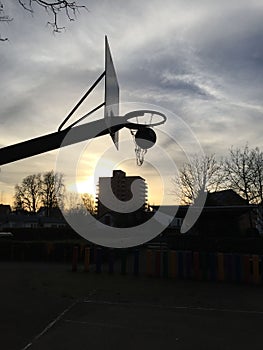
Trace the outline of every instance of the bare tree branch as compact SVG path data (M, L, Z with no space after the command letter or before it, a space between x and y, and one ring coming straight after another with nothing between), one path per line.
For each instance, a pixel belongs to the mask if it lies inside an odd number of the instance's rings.
M18 0L19 4L26 10L32 13L34 13L33 5L37 5L43 8L48 12L50 11L53 16L53 22L48 21L48 24L53 28L53 32L59 33L66 28L65 27L61 27L58 22L58 18L60 14L64 13L69 21L74 21L76 17L76 12L80 9L84 9L88 10L85 5L80 5L77 1L55 0L51 1L37 0Z
M194 155L188 163L184 163L180 169L178 175L172 179L172 183L174 187L173 194L175 194L178 200L180 196L180 202L184 204L192 204L201 192L216 191L220 186L222 187L224 183L224 175L221 170L221 165L215 158L215 154L202 156Z
M8 23L12 21L14 19L10 17L11 16L5 14L4 10L4 6L0 1L0 22ZM6 37L3 38L0 33L0 41L8 41L8 38Z
M25 10L29 12L33 15L36 7L45 9L47 13L52 15L53 19L52 21L48 21L47 24L51 26L54 33L61 33L66 28L60 25L59 20L63 15L70 21L74 21L76 18L77 12L80 12L81 9L89 10L85 5L80 4L80 0L73 1L67 0L49 0L51 1L45 0L17 0L18 5L19 5ZM4 13L4 4L0 1L0 22L10 22L14 19ZM6 41L9 39L0 35L0 41Z

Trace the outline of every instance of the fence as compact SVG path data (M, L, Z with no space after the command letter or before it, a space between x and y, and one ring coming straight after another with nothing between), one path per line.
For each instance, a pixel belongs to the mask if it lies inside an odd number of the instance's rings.
M63 262L72 264L72 271L81 270L98 273L104 272L109 273L132 274L136 276L145 276L162 278L199 280L229 282L253 284L259 285L263 283L263 255L257 254L226 253L171 250L164 248L159 249L155 248L151 249L147 249L143 247L130 249L117 249L103 248L95 246L90 246L84 243L77 246L73 243L53 243L25 242L21 243L1 242L0 251L0 259L5 260Z
M106 260L103 248L97 248L93 251L88 247L84 250L84 270L99 273L103 272L140 275L163 278L183 279L187 280L231 282L253 284L260 285L263 281L263 271L262 267L263 261L263 256L246 254L213 253L201 252L148 249L123 250L117 255L115 250L108 250L108 254ZM77 272L79 257L79 248L74 248L72 264L72 270ZM91 255L93 255L93 264L91 264ZM78 269L83 269L80 265Z

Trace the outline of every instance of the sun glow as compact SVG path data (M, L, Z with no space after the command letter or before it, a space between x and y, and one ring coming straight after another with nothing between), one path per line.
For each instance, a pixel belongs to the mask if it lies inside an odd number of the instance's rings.
M94 177L91 176L86 179L88 180L82 181L78 181L76 184L78 193L87 193L91 195L95 198L96 194L96 184L94 180Z

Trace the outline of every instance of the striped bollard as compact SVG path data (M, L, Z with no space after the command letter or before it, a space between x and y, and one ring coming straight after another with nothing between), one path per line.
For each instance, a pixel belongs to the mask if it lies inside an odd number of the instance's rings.
M76 245L73 249L72 262L72 271L75 272L77 271L78 257L78 248Z
M148 249L147 248L146 255L146 275L149 276L153 276L153 254L152 250Z
M169 272L170 270L170 275L172 278L176 278L177 276L177 255L176 251L170 251L170 265Z
M85 247L84 254L84 271L87 272L89 271L90 259L90 249L89 247Z
M260 279L259 270L259 257L258 255L254 255L252 256L253 272L253 283L255 284L259 284Z
M139 274L139 249L135 249L134 253L134 257L133 272L135 276L138 276Z

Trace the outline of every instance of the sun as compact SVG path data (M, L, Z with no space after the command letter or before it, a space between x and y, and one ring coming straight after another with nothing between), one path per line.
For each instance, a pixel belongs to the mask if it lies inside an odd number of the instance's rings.
M96 185L94 179L95 178L91 176L86 179L87 180L81 181L77 181L77 183L76 184L78 193L87 193L91 195L95 198L96 194Z

